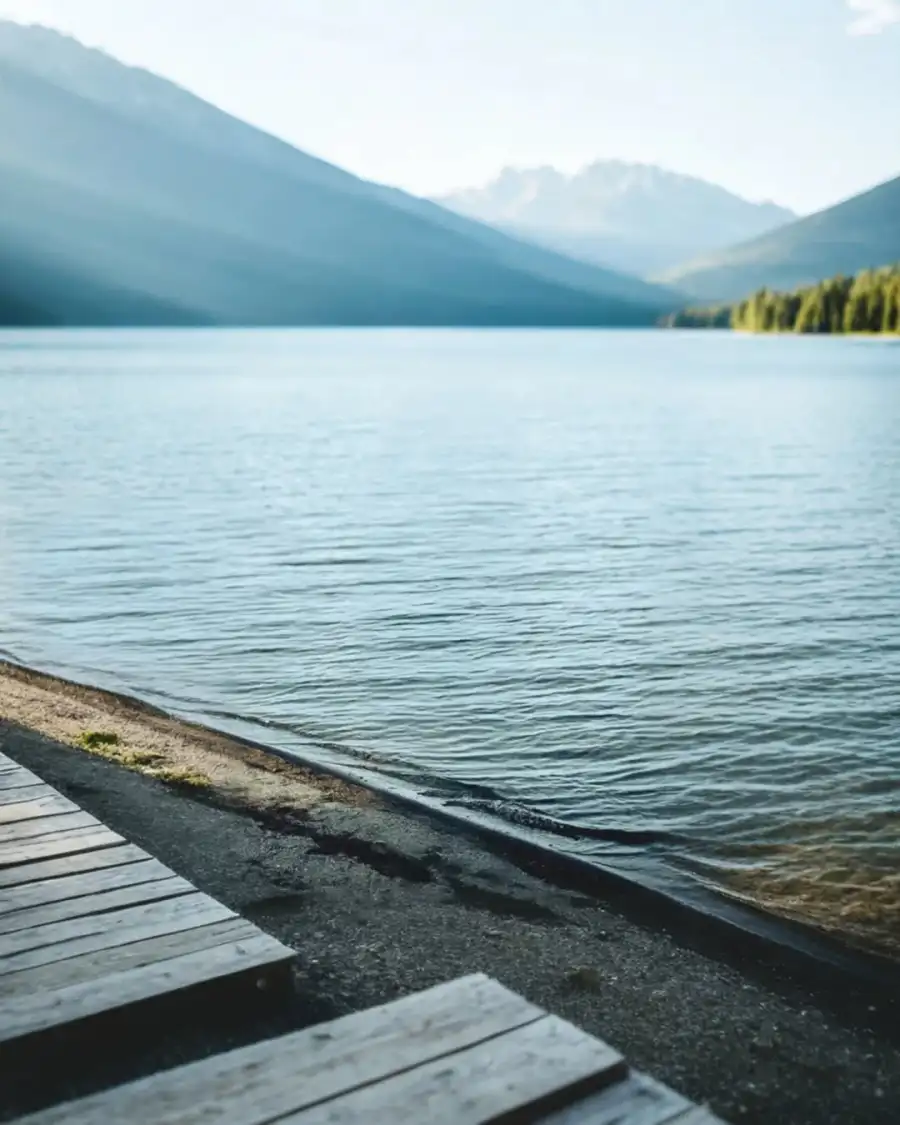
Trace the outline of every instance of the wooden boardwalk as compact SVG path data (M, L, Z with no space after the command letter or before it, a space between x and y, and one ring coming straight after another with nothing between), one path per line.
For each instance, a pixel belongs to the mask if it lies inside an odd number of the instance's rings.
M658 1083L631 1071L616 1050L543 1011L486 977L477 974L384 1006L189 1065L21 1119L20 1125L197 1125L212 1121L226 1125L472 1125L537 1122L547 1125L718 1125L714 1117Z
M348 1017L206 1059L19 1119L18 1125L260 1125L470 1125L533 1123L548 1125L722 1125L711 1114L630 1068L615 1049L540 1009L483 975L474 975ZM140 1025L149 1001L196 996L197 987L227 990L230 985L284 977L293 953L90 816L27 770L0 754L0 1058L16 1047L41 1072L43 1036L90 1028L114 1014L124 1018L123 1028Z
M22 767L0 753L0 1052L34 1046L42 1038L160 998L184 994L200 985L215 990L286 976L293 952L205 894L111 830Z

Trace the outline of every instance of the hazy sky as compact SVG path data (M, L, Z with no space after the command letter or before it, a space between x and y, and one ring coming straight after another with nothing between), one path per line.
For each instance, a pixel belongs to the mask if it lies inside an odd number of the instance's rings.
M816 209L900 172L900 0L428 0L0 0L0 14L59 27L124 59L162 73L235 113L361 175L424 193L484 182L504 165L552 164L567 171L606 156L652 162L717 181L754 199L770 198L802 210Z

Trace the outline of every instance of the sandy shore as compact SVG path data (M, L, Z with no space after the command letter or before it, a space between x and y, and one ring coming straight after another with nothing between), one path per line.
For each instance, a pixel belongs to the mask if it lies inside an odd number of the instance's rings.
M208 789L218 802L284 814L303 814L321 802L337 801L344 805L365 804L371 800L369 793L323 774L316 774L203 727L174 719L136 701L36 673L0 660L0 717L64 743L91 751L145 775L189 787Z
M102 1060L65 1080L65 1093L74 1094L230 1045L367 1007L470 971L486 971L534 1001L616 1044L634 1063L735 1123L777 1125L896 1125L900 1103L900 1021L895 999L852 991L825 971L819 980L794 976L776 963L746 962L742 954L695 931L630 912L621 900L612 904L556 886L512 862L502 848L490 848L427 817L415 815L367 792L190 724L181 723L126 700L2 666L0 670L0 748L201 887L298 950L297 997L277 1018L213 1025L173 1030L135 1059ZM44 1080L4 1099L0 1118L59 1094ZM90 753L80 746L90 731L118 736Z

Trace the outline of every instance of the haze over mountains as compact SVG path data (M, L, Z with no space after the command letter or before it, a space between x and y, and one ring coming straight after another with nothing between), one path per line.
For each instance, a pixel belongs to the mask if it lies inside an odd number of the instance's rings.
M0 254L0 322L79 324L362 324L631 325L652 323L679 300L661 287L562 257L400 192L364 181L240 122L165 80L122 64L54 31L0 21Z
M803 219L773 204L753 204L702 180L670 173L651 166L604 160L571 177L548 167L523 171L508 169L486 187L443 196L441 202L471 216L495 223L501 229L587 259L656 278L693 301L714 302L740 300L758 289L793 290L839 274L847 275L900 261L900 177ZM691 249L706 244L707 250Z
M832 207L797 221L761 237L704 258L663 275L690 296L709 301L738 300L763 287L786 291L810 285L839 274L850 276L868 268L888 265L900 261L900 181L898 177Z
M489 186L444 197L446 207L354 176L251 127L156 75L126 66L55 31L0 21L0 324L421 325L648 325L688 302L734 301L760 288L791 289L900 260L900 178L803 220L772 204L752 204L712 184L647 166L605 160L569 177L549 168L505 172ZM651 284L627 272L663 279Z
M491 223L508 232L530 238L542 244L597 264L649 277L714 250L725 248L791 222L797 215L772 203L752 203L704 180L671 172L652 165L609 160L595 162L572 176L550 167L523 169L506 168L488 185L439 196L437 201L462 214Z

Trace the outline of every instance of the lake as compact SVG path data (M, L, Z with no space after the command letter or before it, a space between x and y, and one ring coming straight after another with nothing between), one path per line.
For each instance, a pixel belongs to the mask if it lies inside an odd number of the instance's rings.
M0 650L14 660L119 691L288 750L359 764L498 819L529 825L562 847L609 863L643 861L890 950L900 924L900 345L874 340L744 337L719 332L311 331L7 332L0 335Z

